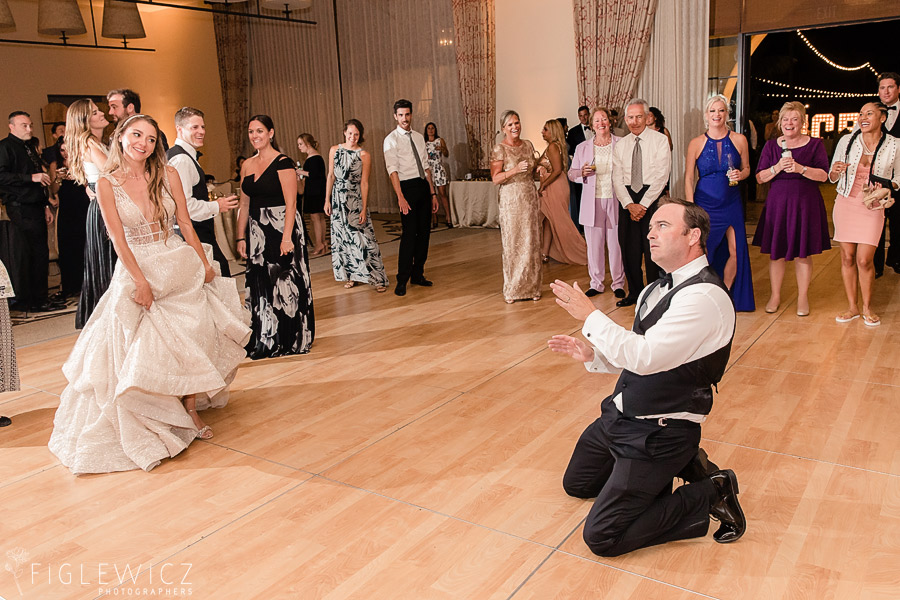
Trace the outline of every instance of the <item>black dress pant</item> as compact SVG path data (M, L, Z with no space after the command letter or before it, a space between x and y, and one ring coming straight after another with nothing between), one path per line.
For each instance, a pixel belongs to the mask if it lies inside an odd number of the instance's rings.
M20 240L22 251L22 282L21 289L15 289L17 303L32 308L45 303L48 297L48 276L49 256L48 233L44 205L7 204L7 214L17 233L16 238Z
M900 269L900 210L898 210L898 205L895 201L895 204L884 211L885 215L885 224L881 234L880 240L873 258L874 269L878 273L883 273L885 265ZM891 246L885 251L886 232L890 233Z
M415 280L424 277L424 265L427 259L431 228L432 206L430 187L426 179L417 178L400 182L401 190L410 207L409 212L405 215L401 214L402 231L399 250L397 284L405 284L411 279Z
M227 278L231 276L228 262L218 245L215 235L214 223L214 219L207 220L198 222L192 221L197 236L201 243L209 244L212 248L213 258L220 266L222 276Z
M661 426L655 421L646 422L623 417L609 397L603 401L601 416L584 431L577 443L563 479L564 490L572 497L596 499L585 521L583 537L591 551L600 556L616 556L641 548L681 539L701 537L707 534L709 525L709 505L716 497L715 485L708 479L684 485L672 491L673 480L697 453L701 432L699 424L679 422L680 426Z
M636 301L640 293L647 284L657 279L660 269L652 260L648 237L650 221L658 206L658 202L654 201L640 220L636 222L632 220L630 212L620 206L619 210L618 239L622 254L623 263L628 289L628 298ZM646 272L646 285L642 270L642 259Z

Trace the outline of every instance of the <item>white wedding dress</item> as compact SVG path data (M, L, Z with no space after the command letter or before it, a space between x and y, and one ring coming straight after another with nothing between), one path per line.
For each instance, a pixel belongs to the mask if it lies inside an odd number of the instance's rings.
M184 395L197 393L197 409L224 406L227 402L228 386L245 354L244 345L250 337L249 319L241 303L234 280L217 276L210 284L204 284L204 268L194 249L173 233L175 202L165 196L168 236L154 232L133 201L115 181L111 181L126 240L152 290L154 301L148 311L131 299L135 286L121 260L117 263L108 291L103 295L62 369L69 383L62 393L48 448L75 474L121 471L140 468L149 471L164 459L176 455L189 445L198 432L180 400ZM207 259L217 268L206 246Z

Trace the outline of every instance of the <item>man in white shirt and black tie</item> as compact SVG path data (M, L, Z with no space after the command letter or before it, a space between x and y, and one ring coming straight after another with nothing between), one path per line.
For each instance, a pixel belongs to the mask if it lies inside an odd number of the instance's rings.
M873 258L876 276L882 276L885 265L890 266L896 273L900 274L900 211L897 204L900 200L900 192L894 191L892 194L895 200L895 204L884 211L886 223L880 241ZM900 76L895 72L883 72L878 79L878 93L880 101L887 107L887 119L883 126L886 132L892 136L900 138L900 120L897 115L900 110ZM885 230L890 234L891 244L885 258Z
M424 136L411 128L412 104L409 100L401 99L393 103L394 117L398 124L397 128L387 135L383 144L385 163L400 207L402 231L399 250L396 295L405 296L408 282L421 286L431 287L433 283L424 277L424 265L427 259L431 225L431 215L438 211L438 200L427 158Z
M621 205L618 228L618 236L628 288L628 295L615 304L620 307L634 305L644 285L641 262L645 264L648 283L654 279L659 269L653 262L647 237L650 221L657 207L657 201L668 181L670 171L671 155L667 136L645 126L649 106L645 100L633 99L626 106L626 124L631 132L616 144L613 154L613 187Z
M735 311L726 287L708 265L705 244L709 231L709 217L699 206L682 200L666 201L651 218L649 239L654 259L667 273L641 293L633 327L629 332L594 307L577 285L571 286L558 280L550 285L559 305L583 323L582 333L592 345L567 335L555 335L549 342L550 349L583 362L590 372L621 373L614 391L602 403L601 416L580 435L563 479L564 491L577 498L596 498L585 523L583 537L590 549L600 556L615 556L648 546L707 535L711 516L722 524L712 537L719 543L735 542L746 530L746 521L737 498L738 484L734 472L703 463L699 442L702 424L713 406L712 388L721 380L728 361L735 328ZM688 482L672 491L675 476Z

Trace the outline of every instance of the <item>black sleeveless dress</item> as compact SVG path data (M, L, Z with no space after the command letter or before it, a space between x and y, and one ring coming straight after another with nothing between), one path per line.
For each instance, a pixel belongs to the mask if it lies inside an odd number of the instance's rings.
M244 234L247 245L247 269L245 278L252 316L251 324L252 334L247 347L248 356L254 359L308 353L314 338L314 316L307 251L300 212L296 211L291 239L295 250L286 256L280 256L280 246L284 230L286 209L283 192L277 171L290 170L293 177L293 163L287 156L279 155L265 170L257 180L254 175L245 176L240 188L250 198L248 230Z

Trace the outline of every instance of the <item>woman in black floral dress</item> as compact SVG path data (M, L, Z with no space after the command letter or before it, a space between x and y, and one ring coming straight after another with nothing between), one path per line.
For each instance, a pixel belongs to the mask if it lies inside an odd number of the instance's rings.
M368 180L371 163L370 155L362 147L364 129L362 123L355 119L350 119L344 126L345 143L330 148L326 190L325 213L331 217L332 261L335 280L345 282L344 288L352 288L358 283L368 283L381 293L386 292L388 281L367 206L368 190Z
M248 356L254 359L308 353L314 338L314 316L306 244L296 203L297 181L292 160L279 152L274 136L274 124L269 116L258 115L251 118L248 128L249 140L257 153L242 165L241 197L238 231L237 250L242 257L248 258L245 284L248 292L252 318L251 325L252 335L247 346Z

